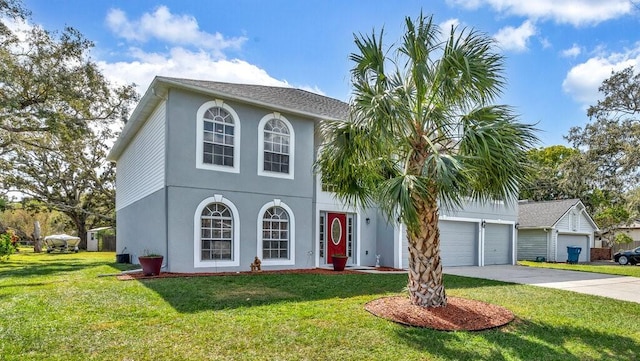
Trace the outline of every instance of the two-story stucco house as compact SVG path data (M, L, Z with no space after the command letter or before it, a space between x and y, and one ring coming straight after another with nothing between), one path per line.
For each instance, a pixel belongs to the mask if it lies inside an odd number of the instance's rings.
M402 225L389 224L376 209L351 209L338 202L313 172L313 165L321 140L315 131L321 119L345 119L349 106L344 102L298 89L156 77L140 101L109 154L109 160L116 162L117 251L131 253L133 262L146 251L163 254L168 272L206 272L247 270L256 255L261 258L264 269L306 268L321 267L330 263L332 253L349 254L349 264L356 266L375 266L377 254L382 266L407 267L406 241ZM464 209L454 212L443 211L441 223L442 253L445 265L511 264L515 262L515 225L517 218L517 206L508 207L500 203L484 205L470 203Z

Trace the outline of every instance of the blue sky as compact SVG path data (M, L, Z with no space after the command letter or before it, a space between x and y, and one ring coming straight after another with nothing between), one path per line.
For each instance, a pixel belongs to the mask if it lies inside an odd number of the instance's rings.
M136 82L142 94L155 75L299 87L346 101L350 93L348 55L354 51L353 34L385 29L387 45L397 41L402 35L405 16L415 17L421 12L433 14L435 22L448 28L452 24L474 28L496 38L506 61L507 86L500 102L515 107L523 122L538 124L542 145L566 144L562 137L570 127L587 123L586 108L599 100L598 85L614 71L633 65L640 69L640 1L618 0L437 0L428 1L334 0L283 1L235 0L97 1L75 0L23 0L33 14L30 26L37 24L49 30L59 30L68 25L76 28L97 44L91 56L102 68L106 76L116 82Z

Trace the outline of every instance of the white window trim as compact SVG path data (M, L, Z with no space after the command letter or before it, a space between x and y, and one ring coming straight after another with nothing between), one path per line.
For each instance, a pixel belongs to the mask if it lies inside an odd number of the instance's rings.
M240 119L235 111L229 105L225 104L223 100L218 99L209 101L200 106L197 112L196 121L197 125L196 130L196 168L235 173L239 173L240 169L240 144L241 128ZM205 112L212 107L219 107L229 112L234 121L234 163L233 167L204 163L203 158L203 136L204 132L203 119Z
M261 119L258 125L258 160L257 169L258 175L279 178L290 179L294 179L295 157L295 133L292 125L287 119L278 112L274 112L266 115ZM277 119L283 122L288 127L289 131L289 173L273 172L264 170L264 128L267 122L272 119Z
M274 200L264 205L260 210L258 214L257 225L257 254L261 256L263 252L262 223L265 211L272 207L281 207L288 213L289 219L289 260L274 260L262 259L262 265L269 266L291 265L295 265L295 217L293 212L289 206L284 203L279 199L274 199Z
M238 210L232 202L222 196L222 195L217 194L212 197L207 198L198 205L194 217L194 268L213 267L237 267L240 263L240 242L240 222ZM201 239L201 218L204 208L211 203L221 203L228 207L231 211L233 218L233 255L232 260L202 260L201 257L202 244Z

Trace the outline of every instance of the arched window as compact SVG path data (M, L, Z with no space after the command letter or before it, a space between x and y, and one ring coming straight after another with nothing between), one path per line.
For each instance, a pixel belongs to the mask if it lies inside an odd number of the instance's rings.
M239 266L239 222L237 209L230 201L220 195L215 195L214 197L208 198L201 202L197 208L194 220L194 267L208 267Z
M197 163L198 168L212 169L231 172L239 172L239 151L240 123L237 115L232 108L220 100L204 103L199 109L197 117L198 118Z
M201 260L231 260L233 255L232 249L233 241L233 217L228 207L221 203L211 203L204 208L201 215Z
M271 113L262 118L259 124L259 135L260 153L258 157L258 174L268 176L293 179L294 161L294 135L292 126L287 119L278 113Z
M290 234L289 229L289 218L287 212L281 207L271 207L264 213L262 225L262 230L263 250L262 255L263 259L289 259L289 239Z
M295 265L295 219L292 211L288 206L277 199L264 205L260 211L258 222L258 253L262 258L263 265Z

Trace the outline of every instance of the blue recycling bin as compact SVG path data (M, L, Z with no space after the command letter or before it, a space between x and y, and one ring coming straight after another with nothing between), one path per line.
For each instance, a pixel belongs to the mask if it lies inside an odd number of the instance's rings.
M567 250L568 256L567 263L571 263L573 264L578 263L580 252L581 254L581 247L573 246L567 246Z

